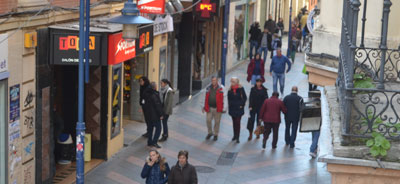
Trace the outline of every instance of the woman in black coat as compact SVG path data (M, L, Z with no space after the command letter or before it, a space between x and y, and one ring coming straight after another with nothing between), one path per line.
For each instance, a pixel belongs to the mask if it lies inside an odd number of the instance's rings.
M263 83L262 79L256 79L256 84L251 90L249 99L249 103L250 117L248 121L247 128L249 131L249 136L248 140L252 140L252 134L254 127L254 121L260 119L259 114L259 112L264 102L268 97L268 95L267 88L264 87L262 83ZM257 121L257 127L261 123ZM258 134L257 139L260 138Z
M233 127L234 135L232 139L232 141L237 141L235 142L239 143L240 128L240 124L241 118L244 114L244 108L246 103L247 97L244 89L239 83L239 79L235 77L231 77L231 86L228 92L228 100L229 114L232 118L233 122Z
M161 133L161 121L163 118L163 114L164 116L162 105L159 94L156 90L150 87L148 87L144 89L142 97L143 97L142 102L142 106L145 119L148 124L147 128L148 140L148 146L151 146L157 148L161 148L157 143ZM153 130L155 127L155 133L153 138Z

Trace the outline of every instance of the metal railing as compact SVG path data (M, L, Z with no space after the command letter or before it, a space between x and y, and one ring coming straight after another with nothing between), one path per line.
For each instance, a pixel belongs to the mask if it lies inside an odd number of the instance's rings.
M338 98L341 112L342 132L343 136L358 137L362 138L370 137L373 132L380 133L388 138L400 140L400 51L387 48L388 23L390 8L392 4L390 0L382 0L383 5L381 35L379 48L371 48L365 47L364 42L366 15L367 8L363 7L364 11L361 20L362 25L361 32L361 44L357 47L358 25L358 16L361 4L360 0L343 0L343 8L341 38L340 48L338 77L336 83L338 91ZM367 0L364 0L364 5L367 5Z

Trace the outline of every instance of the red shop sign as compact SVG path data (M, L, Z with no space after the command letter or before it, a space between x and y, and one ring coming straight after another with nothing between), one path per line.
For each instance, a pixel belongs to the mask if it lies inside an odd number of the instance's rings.
M157 14L164 14L165 10L165 0L137 0L137 5L140 11L140 13Z
M108 64L110 65L114 65L125 61L134 58L136 55L136 51L135 42L137 41L129 42L125 41L122 37L122 32L118 33L109 35L108 56Z

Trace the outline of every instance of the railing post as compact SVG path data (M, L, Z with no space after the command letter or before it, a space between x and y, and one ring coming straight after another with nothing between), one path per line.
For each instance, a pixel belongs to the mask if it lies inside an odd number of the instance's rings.
M364 43L365 29L365 24L367 19L366 18L367 4L367 0L364 0L363 9L362 25L361 40L361 42L360 47L364 48L365 47Z
M384 83L385 72L384 70L386 62L387 43L388 23L390 8L392 4L390 0L384 0L383 5L383 9L382 22L381 39L379 49L380 47L381 53L380 73L380 78L379 83L377 86L378 89L383 89L385 88Z

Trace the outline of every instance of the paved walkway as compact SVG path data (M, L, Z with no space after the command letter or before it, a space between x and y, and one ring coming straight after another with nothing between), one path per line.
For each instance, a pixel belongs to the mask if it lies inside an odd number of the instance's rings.
M204 184L244 183L253 184L267 184L271 183L282 184L301 184L305 183L316 184L330 184L330 175L326 170L326 164L317 162L308 155L311 142L311 133L298 133L295 149L289 149L284 142L284 123L280 126L278 146L276 150L271 149L271 136L267 143L267 149L261 150L262 140L247 141L248 133L246 126L249 111L242 117L240 143L236 144L230 141L233 134L231 119L227 113L223 115L221 124L219 140L215 142L211 140L207 141L205 139L207 132L205 121L205 114L202 114L201 109L205 96L204 90L197 95L174 109L174 115L170 117L169 125L170 133L168 141L161 143L162 149L160 149L162 156L166 157L168 162L172 167L177 161L177 151L184 149L189 151L189 162L197 167L198 171L199 183ZM127 146L122 151L87 175L86 183L114 183L126 184L145 183L144 179L140 178L140 173L149 150L146 146L146 139L139 137L144 131L144 124L131 122L125 126L126 140ZM307 96L308 87L307 76L301 73L304 63L304 54L298 54L293 68L286 77L285 94L289 94L291 86L295 85L299 86L299 95ZM242 65L227 76L227 82L231 76L238 76L248 94L251 87L245 80L247 65ZM323 130L320 141L320 154L329 151L326 145L329 145L329 132L327 123L323 123ZM266 73L266 87L270 89L268 93L272 94L272 78ZM269 59L265 68L269 69ZM325 107L323 102L323 112ZM127 140L135 140L130 142Z

